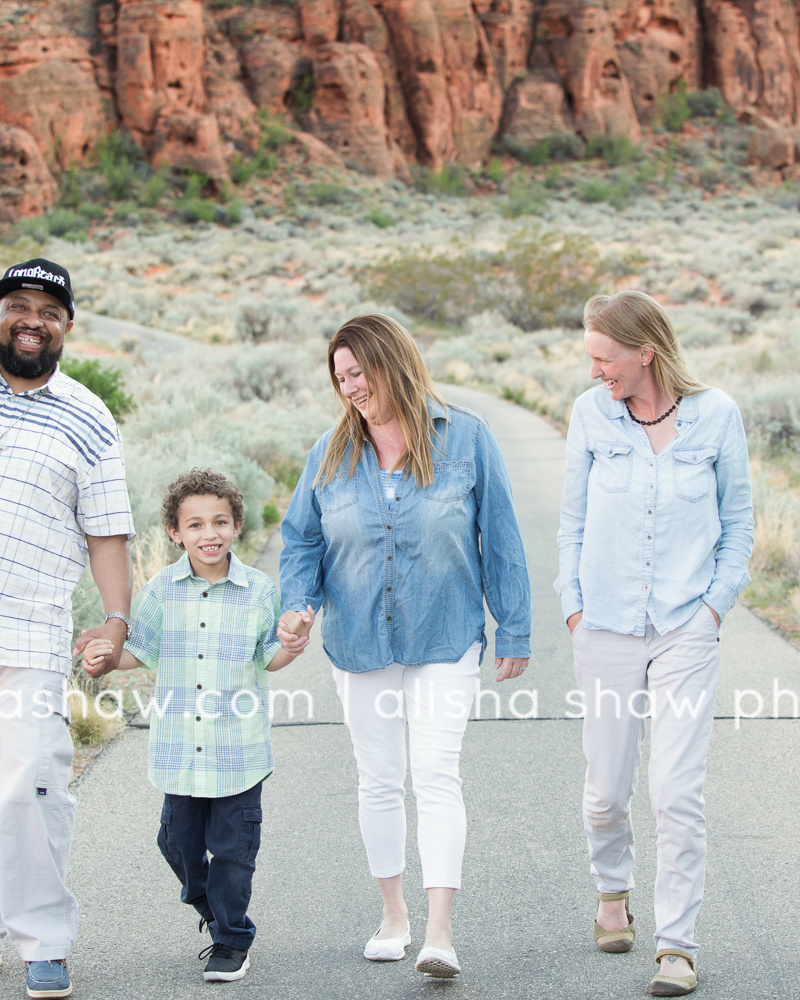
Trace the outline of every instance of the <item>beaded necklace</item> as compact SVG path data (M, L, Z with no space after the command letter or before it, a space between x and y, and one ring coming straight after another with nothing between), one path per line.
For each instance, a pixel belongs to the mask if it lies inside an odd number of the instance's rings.
M647 426L651 426L660 423L674 411L681 401L682 397L680 395L674 403L663 415L656 419L649 421L642 420L634 416L626 399L625 402L626 408L629 415L633 421L640 425Z

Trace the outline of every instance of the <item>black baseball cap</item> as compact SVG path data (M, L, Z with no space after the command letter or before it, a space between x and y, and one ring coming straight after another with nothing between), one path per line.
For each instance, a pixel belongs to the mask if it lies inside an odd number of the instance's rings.
M74 301L71 286L70 276L67 270L58 264L43 258L35 258L8 268L0 282L0 299L14 291L26 288L44 292L58 299L68 310L70 319L74 319Z

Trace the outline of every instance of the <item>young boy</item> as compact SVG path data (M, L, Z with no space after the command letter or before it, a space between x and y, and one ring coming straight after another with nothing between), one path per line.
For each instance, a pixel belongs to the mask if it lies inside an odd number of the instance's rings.
M262 782L272 771L267 671L279 670L298 655L284 651L276 639L280 604L275 586L264 573L242 564L230 550L245 517L242 494L230 480L209 470L192 469L169 486L162 504L162 521L172 541L186 552L178 561L153 576L133 602L131 631L120 661L120 669L158 668L149 742L149 779L165 796L157 845L183 886L181 899L201 913L200 931L206 924L214 943L200 953L207 982L239 980L249 967L248 951L257 929L246 913L260 840ZM112 644L106 640L91 640L84 652L84 669L98 676ZM314 617L310 607L307 613L285 612L280 623L288 630L307 635Z

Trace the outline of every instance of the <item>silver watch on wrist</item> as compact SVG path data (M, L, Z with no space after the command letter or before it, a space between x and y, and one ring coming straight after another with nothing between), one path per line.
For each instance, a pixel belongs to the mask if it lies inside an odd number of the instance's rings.
M126 627L126 638L128 641L131 637L132 625L131 619L121 612L115 612L117 611L106 614L105 621L106 624L111 618L117 618L123 621Z

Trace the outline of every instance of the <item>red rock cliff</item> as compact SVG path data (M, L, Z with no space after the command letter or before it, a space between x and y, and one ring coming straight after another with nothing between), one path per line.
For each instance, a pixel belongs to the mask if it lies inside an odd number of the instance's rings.
M405 169L406 162L419 161L437 168L449 160L471 165L485 159L497 137L525 146L554 131L638 137L657 115L659 98L683 81L691 88L715 85L735 110L751 109L779 125L796 126L800 117L800 35L795 0L307 0L237 3L229 0L40 0L35 4L0 0L0 124L6 127L0 147L0 188L15 195L4 205L3 218L47 207L54 195L53 173L83 161L102 132L124 125L154 160L194 167L222 180L237 148L246 142L248 121L262 108L273 114L291 114L350 165L384 177Z

